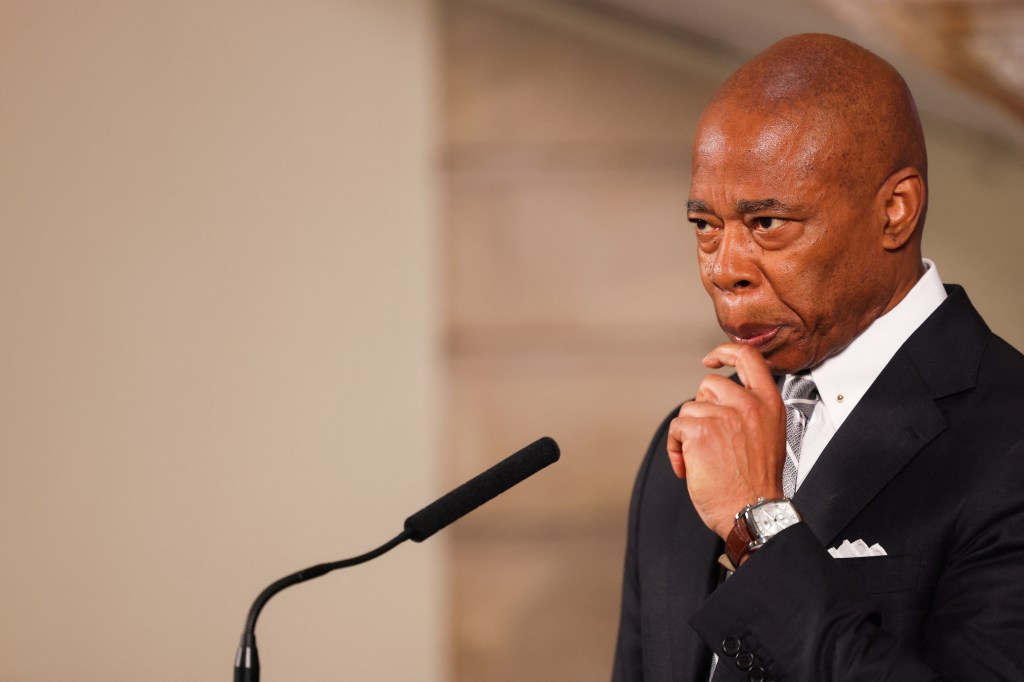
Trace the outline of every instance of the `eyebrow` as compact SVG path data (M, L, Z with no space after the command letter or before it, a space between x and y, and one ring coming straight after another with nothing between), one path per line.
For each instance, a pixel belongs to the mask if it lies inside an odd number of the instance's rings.
M743 214L753 213L771 210L777 210L785 212L793 212L794 208L774 198L764 198L766 199L746 200L738 200L736 203L737 209Z
M743 199L737 200L736 204L737 210L741 213L746 214L772 210L776 210L786 212L792 212L796 210L793 206L788 205L774 198L766 198L762 199L748 200ZM713 213L708 204L701 200L689 200L687 203L687 210L700 213Z

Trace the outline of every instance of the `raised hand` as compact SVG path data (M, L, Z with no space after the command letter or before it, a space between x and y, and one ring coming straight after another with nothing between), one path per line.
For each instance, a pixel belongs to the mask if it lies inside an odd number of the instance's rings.
M759 352L743 344L723 344L711 351L702 362L709 368L734 367L742 385L720 375L707 375L700 384L695 400L685 403L671 423L668 434L668 455L675 474L685 479L693 505L706 525L724 539L730 533L737 511L760 498L782 498L782 469L785 458L786 418L784 404L767 364Z

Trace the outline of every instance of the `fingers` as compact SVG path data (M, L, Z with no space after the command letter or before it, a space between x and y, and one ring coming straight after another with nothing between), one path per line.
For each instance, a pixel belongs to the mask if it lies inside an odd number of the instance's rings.
M670 464L675 475L680 479L684 479L686 475L685 461L681 449L681 444L678 440L673 444L670 438L668 453Z
M670 424L667 440L667 447L670 464L677 478L682 479L686 477L686 470L683 452L682 430L677 424L681 416L677 416ZM680 410L680 415L687 404L684 403Z
M742 385L756 393L777 392L775 381L768 366L763 357L758 351L748 345L731 343L720 345L710 352L703 360L703 364L710 368L719 368L727 366L735 368Z
M678 419L729 419L733 411L730 406L721 405L711 401L691 401L684 404L680 411ZM742 391L742 388L734 384L736 391Z
M715 441L720 434L729 432L734 429L722 429L712 426L712 422L727 423L733 411L731 408L707 402L689 401L682 406L678 416L670 422L667 440L667 448L670 464L677 478L685 478L687 470L686 463L686 454L695 450L709 451L707 440ZM743 390L737 386L736 390Z
M703 378L697 392L695 400L699 402L705 402L713 404L723 404L728 405L741 404L755 397L746 388L727 377L711 373Z

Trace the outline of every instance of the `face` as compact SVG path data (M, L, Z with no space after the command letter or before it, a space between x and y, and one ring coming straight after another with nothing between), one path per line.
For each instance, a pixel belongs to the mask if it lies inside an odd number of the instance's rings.
M838 132L813 124L798 113L785 119L751 113L743 107L717 106L706 112L699 127L693 153L693 176L687 216L695 228L702 281L713 301L719 323L732 342L749 344L761 351L774 373L794 372L815 365L839 351L888 308L891 277L881 238L886 221L885 204L876 179L863 178L840 151Z

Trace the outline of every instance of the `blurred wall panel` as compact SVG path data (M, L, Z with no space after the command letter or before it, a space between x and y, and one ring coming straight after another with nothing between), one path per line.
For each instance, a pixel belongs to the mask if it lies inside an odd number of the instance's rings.
M432 3L419 0L328 2L93 0L50 2L0 0L0 544L0 681L227 680L248 606L264 585L303 566L362 553L397 534L406 515L431 499L437 490L439 335L435 224L435 27ZM380 560L287 591L270 602L257 627L266 680L445 680L441 546L400 547Z
M616 623L627 499L642 450L660 418L685 397L702 373L698 358L721 336L698 280L689 224L684 220L689 171L689 137L716 78L688 65L682 47L672 61L652 58L641 47L586 28L585 13L571 24L515 10L514 3L480 3L452 0L443 4L443 43L449 391L450 478L455 483L501 455L547 433L564 449L562 461L452 529L455 666L459 681L594 680L608 677Z
M1024 249L1024 232L1018 228L1015 206L1024 184L1024 149L998 137L944 123L926 112L923 117L929 155L929 204L923 250L925 256L935 261L944 281L964 285L972 301L993 330L1019 349L1024 349L1024 296L1020 295L1019 276Z

